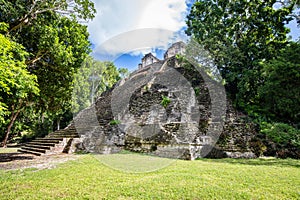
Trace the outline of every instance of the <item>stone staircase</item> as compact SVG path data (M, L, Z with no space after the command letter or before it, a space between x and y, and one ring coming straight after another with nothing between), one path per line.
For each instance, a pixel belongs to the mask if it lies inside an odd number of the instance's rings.
M72 143L74 139L79 138L79 136L73 124L71 124L71 125L64 129L53 132L49 134L43 138L37 138L32 141L25 144L18 150L18 152L25 153L27 153L39 156L46 154L68 153L70 150Z

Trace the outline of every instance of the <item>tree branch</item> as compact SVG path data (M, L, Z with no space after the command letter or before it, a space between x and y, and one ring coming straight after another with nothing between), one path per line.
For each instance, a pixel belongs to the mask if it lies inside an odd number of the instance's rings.
M41 2L40 6L36 3L40 1L38 1L32 0L33 4L27 14L26 14L18 20L19 22L19 23L10 29L9 33L10 33L19 29L30 21L36 17L36 15L46 12L51 11L56 11L56 12L61 9L62 10L65 5L63 1L59 1L54 3L52 6L45 9L39 10L42 6L44 4L48 2L46 1L41 1ZM68 5L67 3L66 5Z
M42 58L49 52L47 51L46 50L43 54L42 51L39 51L36 55L34 59L29 60L24 63L27 65L33 65L34 64Z

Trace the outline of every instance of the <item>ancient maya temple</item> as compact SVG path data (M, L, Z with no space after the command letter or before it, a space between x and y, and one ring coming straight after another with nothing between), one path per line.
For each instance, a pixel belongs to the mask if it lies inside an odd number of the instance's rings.
M81 111L67 128L54 132L43 138L36 139L22 147L21 151L38 155L61 152L71 153L78 151L105 154L116 153L124 149L163 157L191 160L201 157L211 157L215 158L228 157L244 157L251 158L255 156L249 143L256 133L253 124L245 122L244 115L237 112L226 98L224 87L207 75L200 67L187 62L178 55L188 55L188 49L184 42L176 42L164 53L164 60L160 60L150 53L145 55L138 67L128 78L120 81L112 88L101 95L93 105Z

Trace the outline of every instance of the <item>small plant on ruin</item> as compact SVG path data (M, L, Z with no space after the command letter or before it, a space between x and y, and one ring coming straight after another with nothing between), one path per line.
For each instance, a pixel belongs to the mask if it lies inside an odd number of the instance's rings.
M171 100L166 96L162 95L162 99L161 104L165 109L171 102Z
M196 87L197 88L194 88L195 95L198 96L199 96L200 92L200 88Z
M117 125L121 123L119 120L111 120L110 123L110 125Z

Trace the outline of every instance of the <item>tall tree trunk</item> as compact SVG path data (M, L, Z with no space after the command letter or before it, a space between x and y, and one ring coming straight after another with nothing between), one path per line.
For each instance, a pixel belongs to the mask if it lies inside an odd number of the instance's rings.
M15 121L21 110L22 109L17 109L17 111L16 113L14 109L13 108L10 120L10 122L7 128L5 137L3 141L3 148L6 148L7 147L7 143L11 129ZM20 108L22 105L22 100L20 103Z
M60 119L58 119L57 122L57 130L60 130Z

